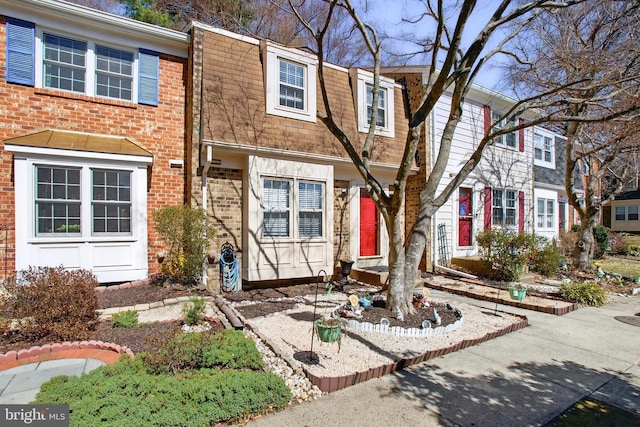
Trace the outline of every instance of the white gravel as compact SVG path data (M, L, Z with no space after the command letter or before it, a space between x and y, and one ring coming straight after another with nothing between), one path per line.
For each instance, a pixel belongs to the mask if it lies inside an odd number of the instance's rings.
M412 357L434 349L448 347L466 339L475 339L518 322L520 318L503 313L498 316L491 314L489 310L461 303L454 306L462 311L464 320L458 329L443 335L423 338L391 336L374 332L355 332L343 329L339 343L323 343L314 335L313 342L313 352L320 358L317 364L304 363L304 367L316 376L341 376L387 364L404 357ZM313 307L300 305L290 310L259 318L247 320L247 324L262 337L266 337L290 363L296 364L295 368L302 368L303 363L295 359L296 354L311 351ZM434 298L430 299L436 302L447 302Z

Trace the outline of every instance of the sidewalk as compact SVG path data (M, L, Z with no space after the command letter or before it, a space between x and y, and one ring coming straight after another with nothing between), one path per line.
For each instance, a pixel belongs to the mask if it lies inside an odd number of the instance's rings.
M633 316L640 313L640 296L630 297L612 297L610 304L597 308L589 307L558 316L498 304L498 310L527 315L530 326L496 339L418 365L403 371L341 390L311 402L250 422L248 426L339 426L355 422L372 426L402 425L407 426L459 425L464 426L513 426L544 425L583 397L588 396L640 415L640 328L614 320L614 316ZM481 306L493 311L496 304L448 294L447 298ZM433 291L432 295L441 297L440 291Z
M43 383L58 375L79 376L83 373L89 372L94 369L105 364L103 361L92 358L64 358L66 359L50 360L46 361L29 363L5 370L0 372L0 404L26 404L34 400L42 383Z

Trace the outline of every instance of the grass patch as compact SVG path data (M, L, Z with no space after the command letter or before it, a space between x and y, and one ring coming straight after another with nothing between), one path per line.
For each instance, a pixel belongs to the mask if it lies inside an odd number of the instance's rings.
M630 234L624 234L622 237L624 243L628 245L640 245L640 235Z
M272 373L257 370L255 361L260 355L253 342L238 331L225 331L214 335L221 338L213 339L178 341L187 348L181 360L185 365L202 366L201 355L206 355L207 367L177 371L165 370L161 372L149 365L144 352L133 359L123 356L121 361L111 366L103 366L79 377L58 376L43 384L34 403L70 404L70 425L84 427L110 425L196 426L235 421L249 416L285 408L291 398L291 392L282 378ZM196 360L191 363L185 363L186 354L191 354ZM221 352L225 357L211 357L216 351ZM174 340L171 353L176 356ZM200 351L193 351L200 345ZM236 369L228 369L231 364ZM250 362L243 366L242 361Z
M612 257L608 257L597 261L597 265L606 271L623 275L633 277L640 277L640 261L636 261L627 259L623 259Z
M622 426L636 426L640 425L640 416L593 399L585 398L575 403L573 406L550 422L544 427L581 427Z

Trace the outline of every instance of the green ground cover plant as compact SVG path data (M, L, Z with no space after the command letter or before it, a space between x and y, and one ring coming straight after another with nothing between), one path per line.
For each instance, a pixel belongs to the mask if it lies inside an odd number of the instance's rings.
M134 328L139 326L138 321L139 312L135 310L127 310L122 312L113 314L111 326L114 327L130 328Z
M246 338L241 331L231 330L226 330L219 333L200 332L180 333L168 339L161 346L158 352L152 353L144 353L140 355L149 371L155 373L179 372L191 369L212 368L243 369L261 369L264 365L261 355L256 349L253 341Z
M166 354L180 354L183 366L180 370L162 369L158 371L153 364L158 359L149 358L150 353L142 353L133 359L126 356L112 366L104 366L80 377L59 376L43 384L35 402L52 404L61 403L70 404L70 425L83 427L113 425L194 426L207 426L241 419L247 416L285 408L291 398L291 392L282 378L272 373L259 371L262 366L261 357L253 342L239 331L231 330L216 334L196 333L180 334L170 339L172 349L164 349ZM180 353L178 349L182 344L184 352Z

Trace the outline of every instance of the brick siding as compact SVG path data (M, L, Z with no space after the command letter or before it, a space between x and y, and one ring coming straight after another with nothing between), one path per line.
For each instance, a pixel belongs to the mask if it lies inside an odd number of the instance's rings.
M183 160L185 155L185 97L186 59L160 54L160 74L159 103L157 107L74 94L7 83L5 78L6 60L5 40L6 30L4 17L0 17L0 108L0 146L4 149L3 140L43 129L55 129L132 137L142 146L155 155L153 165L149 170L147 199L149 240L148 245L149 274L157 272L158 266L155 254L163 249L163 244L155 232L151 212L159 207L185 203L185 174L190 172L185 168L169 168L169 160L176 159ZM2 265L1 278L15 271L15 240L14 195L15 189L12 154L3 150L0 155L0 227L1 234L0 253Z

